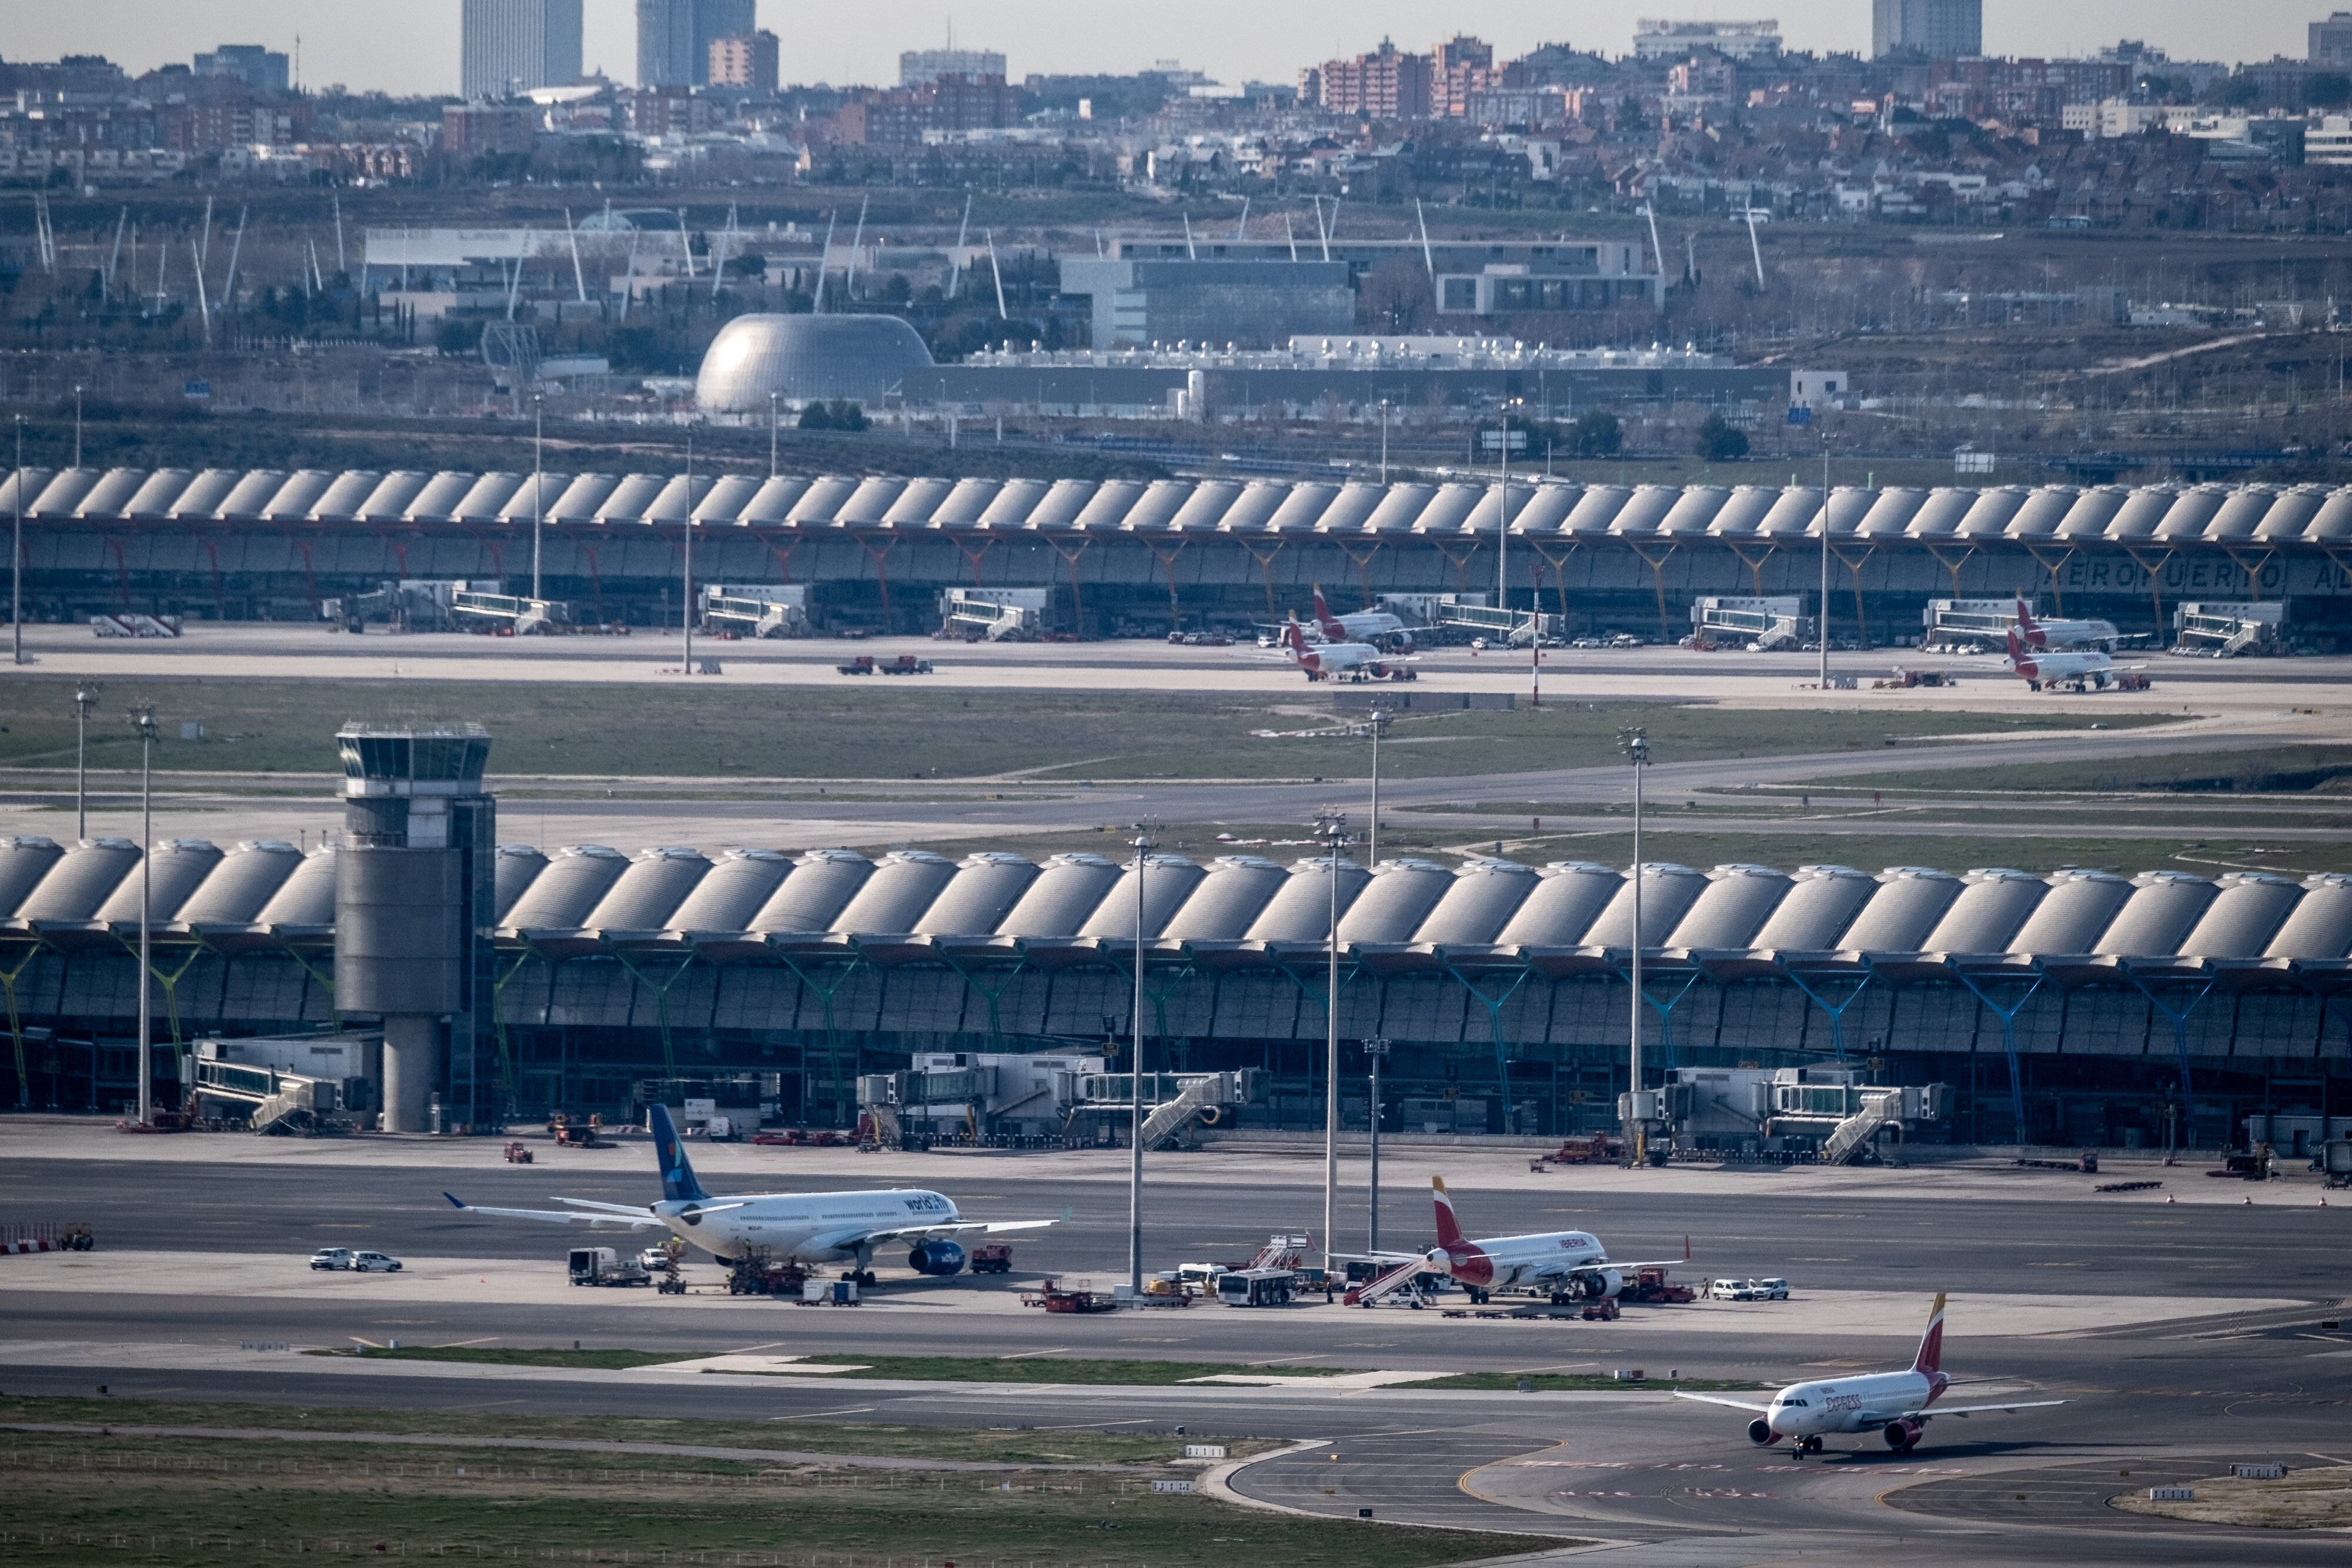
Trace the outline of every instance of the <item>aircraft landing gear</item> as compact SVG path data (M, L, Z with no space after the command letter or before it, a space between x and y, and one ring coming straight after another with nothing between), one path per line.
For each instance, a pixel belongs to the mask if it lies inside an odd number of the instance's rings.
M873 1288L877 1283L877 1277L870 1270L861 1268L848 1270L844 1270L840 1276L842 1280L855 1283L863 1288Z

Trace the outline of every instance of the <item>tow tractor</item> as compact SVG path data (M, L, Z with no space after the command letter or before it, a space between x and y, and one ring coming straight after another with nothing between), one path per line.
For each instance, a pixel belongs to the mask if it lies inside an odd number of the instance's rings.
M843 675L901 675L928 674L933 673L933 667L929 662L911 654L901 654L893 658L878 660L874 655L859 655L835 667Z
M534 1164L534 1153L520 1141L509 1141L504 1147L504 1160L510 1164Z

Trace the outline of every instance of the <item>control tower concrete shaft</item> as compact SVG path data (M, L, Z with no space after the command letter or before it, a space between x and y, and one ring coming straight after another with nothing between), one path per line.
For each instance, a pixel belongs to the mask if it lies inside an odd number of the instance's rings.
M495 801L482 785L490 739L477 727L348 725L337 736L344 775L347 843L337 859L335 1007L340 1014L374 1015L383 1020L382 1125L383 1131L440 1131L454 1123L476 1123L496 1115L496 1088L484 1083L484 1045L493 1037L490 927L494 914ZM433 1106L440 1105L443 1129L435 1129Z

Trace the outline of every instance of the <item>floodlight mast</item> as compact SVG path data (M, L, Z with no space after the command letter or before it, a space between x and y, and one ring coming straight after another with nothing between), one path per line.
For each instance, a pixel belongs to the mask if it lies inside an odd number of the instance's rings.
M1325 1195L1322 1252L1327 1283L1333 1262L1333 1230L1336 1219L1337 1179L1337 1146L1339 1103L1338 1025L1339 985L1339 852L1347 839L1345 813L1327 810L1316 821L1317 832L1327 840L1329 881L1328 893L1326 1092Z
M1131 1295L1142 1295L1142 1161L1145 1119L1142 1110L1142 1048L1144 1036L1145 877L1150 851L1156 846L1146 823L1138 823L1131 844L1134 849L1136 880L1133 1017L1130 1054L1130 1198L1129 1287Z
M1644 1079L1643 1055L1643 866L1641 842L1643 798L1642 775L1650 759L1645 728L1630 727L1619 729L1618 743L1633 770L1633 859L1630 872L1632 913L1631 959L1630 963L1629 1071L1630 1147L1636 1167L1643 1162L1647 1118L1640 1114Z

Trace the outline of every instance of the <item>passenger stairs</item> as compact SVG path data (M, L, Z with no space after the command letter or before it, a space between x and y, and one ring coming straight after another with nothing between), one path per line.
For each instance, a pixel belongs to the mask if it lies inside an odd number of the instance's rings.
M1350 1290L1344 1298L1344 1304L1350 1306L1368 1306L1402 1291L1419 1300L1420 1294L1412 1283L1429 1266L1425 1259L1415 1259L1393 1268Z
M1891 1125L1899 1125L1900 1092L1864 1094L1859 1111L1839 1123L1821 1147L1821 1163L1833 1166L1852 1163L1867 1151L1880 1132Z

